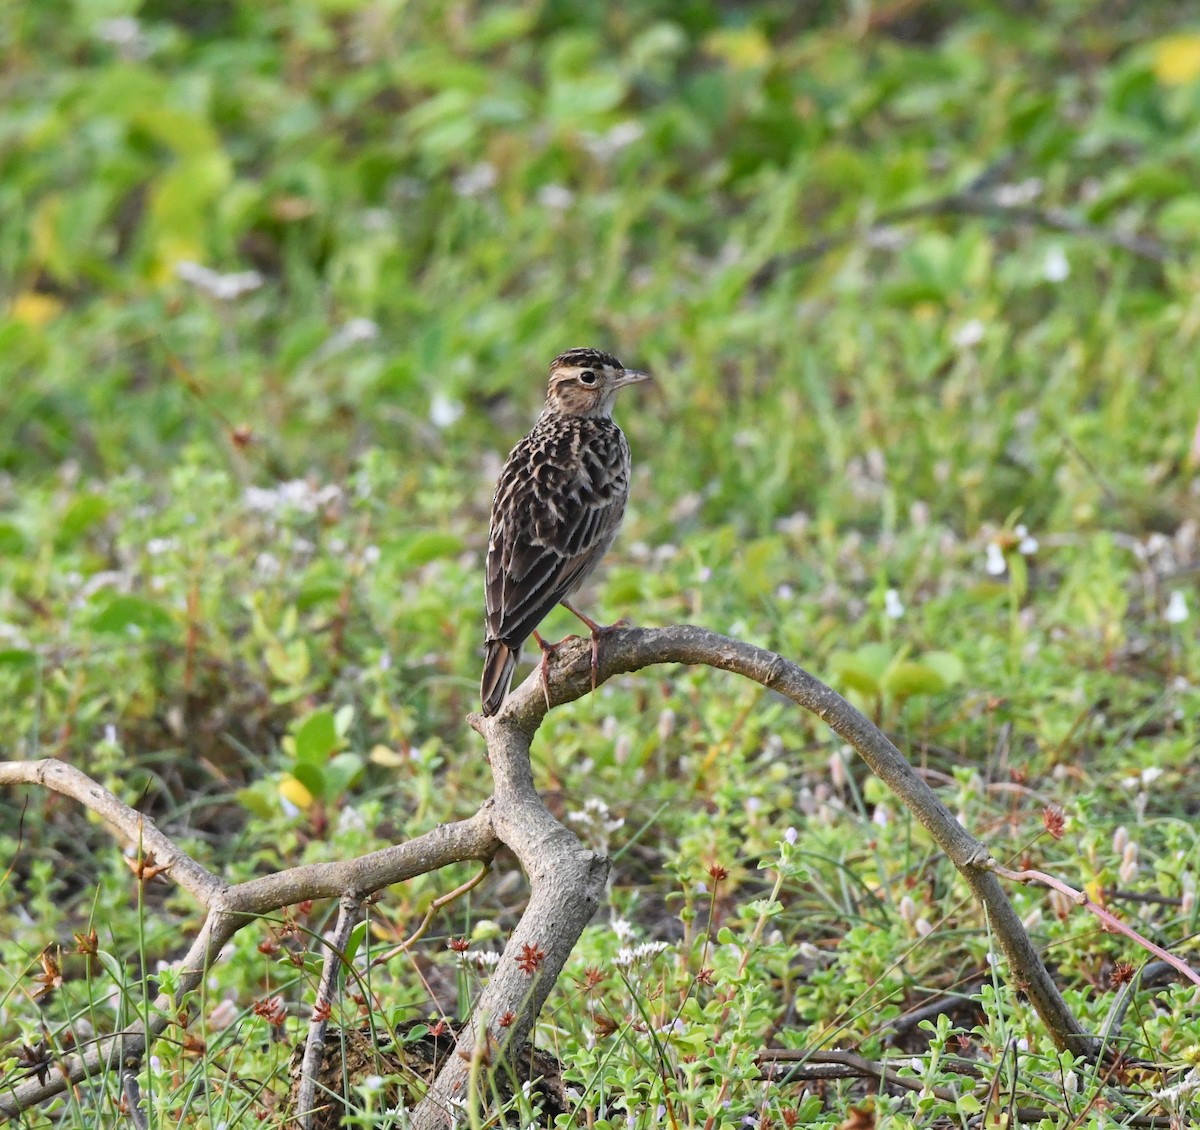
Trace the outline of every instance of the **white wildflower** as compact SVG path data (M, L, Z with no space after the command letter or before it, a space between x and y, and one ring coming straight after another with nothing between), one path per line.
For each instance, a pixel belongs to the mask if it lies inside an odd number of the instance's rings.
M540 187L535 197L539 204L548 209L555 211L566 211L574 202L575 197L571 190L560 184L547 184Z
M1000 546L995 542L990 542L987 547L985 569L990 576L1002 576L1007 568L1004 553Z
M437 391L432 395L429 416L433 425L441 430L451 426L461 418L465 410L463 404L446 396L442 391Z
M1024 524L1020 524L1015 527L1014 534L1019 539L1018 546L1018 552L1025 556L1030 556L1036 553L1039 547L1039 543L1037 539L1030 534L1027 528Z
M1070 276L1070 265L1065 253L1062 248L1057 246L1052 248L1047 252L1043 264L1042 272L1045 280L1052 283L1059 283L1065 281Z
M254 565L255 572L260 580L267 581L276 579L282 571L282 567L278 557L264 550L257 555Z
M1129 884L1136 878L1139 868L1138 862L1139 848L1136 841L1132 841L1127 844L1123 853L1123 860L1118 872L1119 877L1124 884Z
M262 275L254 270L223 274L195 262L185 260L175 263L175 274L183 281L218 301L231 302L261 287L265 281Z
M585 133L583 137L585 148L600 161L606 161L637 141L644 135L645 129L639 122L628 120L616 124L603 135Z
M897 590L893 588L888 588L885 593L884 611L887 616L892 619L899 619L905 614L905 606L901 600Z
M1043 181L1039 178L1031 177L1019 182L998 185L993 192L993 200L1002 207L1019 207L1029 205L1040 196L1043 188Z
M622 947L613 963L619 967L624 968L650 960L668 949L668 943L660 941L651 941L641 943L634 947Z
M784 833L784 840L790 845L795 845L798 839L798 832L795 826L789 826Z
M483 162L455 178L453 182L454 191L461 197L479 197L494 187L497 182L497 171L491 164Z
M965 322L953 335L953 344L960 349L969 349L980 343L983 339L985 334L985 325L980 319L972 318Z
M1189 618L1189 611L1185 595L1182 590L1174 590L1170 595L1163 619L1170 624L1182 624Z

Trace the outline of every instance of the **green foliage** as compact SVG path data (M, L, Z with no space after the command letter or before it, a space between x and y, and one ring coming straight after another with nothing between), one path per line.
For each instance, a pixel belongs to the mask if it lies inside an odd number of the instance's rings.
M17 5L3 17L5 99L0 200L0 754L75 762L229 881L377 849L474 811L490 790L487 763L463 717L476 704L485 517L499 459L537 412L545 363L565 346L595 342L659 375L620 407L636 461L631 512L589 607L649 625L691 619L780 651L827 678L883 725L996 857L1062 875L1195 964L1199 682L1196 410L1200 29L1173 4L893 5L466 3L88 1ZM1012 984L968 890L925 833L818 721L715 671L665 670L618 681L549 717L533 750L538 785L584 841L615 859L609 904L581 941L538 1031L563 1062L580 1121L595 1125L964 1125L1041 1109L1048 1125L1098 1126L1143 1113L1200 1118L1185 1083L1200 1037L1192 988L1139 986L1113 1042L1163 1071L1129 1083L1168 1097L1132 1100L1105 1071L1056 1052ZM199 923L196 907L163 877L139 883L101 825L71 804L28 789L0 804L0 1072L6 1080L149 1011ZM318 975L315 943L334 908L318 904L240 932L138 1079L153 1126L281 1125L291 1044L302 1038ZM465 1016L521 906L509 864L438 915L410 957L371 966L472 870L456 867L383 893L359 932L334 1021L387 1028L443 1010ZM1101 1029L1136 948L1031 886L1010 893L1086 1026ZM768 1049L796 1053L789 1067L849 1046L905 1082L869 1097L861 1080L765 1081ZM27 1126L119 1124L119 1087L105 1076L27 1118ZM354 1093L348 1125L391 1126L373 1078ZM903 1019L934 995L960 1002L918 1028ZM1046 804L1063 809L1062 840L1043 831ZM964 211L964 191L996 207ZM555 612L547 635L577 627Z

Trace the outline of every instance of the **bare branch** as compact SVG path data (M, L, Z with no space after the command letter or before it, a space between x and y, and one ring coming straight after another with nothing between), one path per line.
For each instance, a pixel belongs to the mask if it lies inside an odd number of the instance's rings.
M825 684L795 664L774 653L693 625L680 625L657 629L620 629L606 635L600 658L601 680L659 663L704 664L745 676L778 693L818 716L854 749L927 830L962 875L985 910L1002 947L1012 976L1030 999L1057 1046L1087 1053L1097 1051L1097 1041L1085 1032L1067 1006L999 882L989 869L990 856L985 846L963 828L893 744L863 714ZM583 696L591 687L590 644L583 640L567 642L556 651L549 681L549 698L555 706ZM537 671L512 693L497 718L511 722L531 736L547 712Z
M1146 236L1103 227L1079 219L1064 209L1002 203L989 193L967 189L924 202L879 213L868 227L853 226L816 239L794 250L771 257L752 276L748 285L756 290L765 287L785 271L822 257L836 248L881 234L894 225L925 217L950 216L971 216L997 220L1006 224L1039 227L1074 235L1117 248L1144 260L1160 264L1182 257L1182 249Z
M294 1112L301 1130L312 1130L317 1079L325 1044L325 1039L333 1003L333 991L336 984L338 970L345 961L345 950L362 905L362 899L356 896L346 895L339 900L339 914L333 934L326 941L327 950L314 1006L301 1067L301 1076Z
M119 801L112 793L74 766L54 759L44 759L36 761L0 762L0 785L35 784L72 798L100 816L125 845L142 851L147 857L152 852L157 865L166 867L172 880L207 907L224 886L221 880L192 859L159 830L150 818Z
M1072 887L1064 881L1041 871L1031 869L1016 871L1005 868L992 860L988 868L1000 877L1023 884L1034 882L1059 892L1081 907L1097 917L1107 931L1121 934L1160 959L1196 985L1200 985L1200 975L1184 961L1157 945L1123 922L1111 912L1090 898L1087 894Z

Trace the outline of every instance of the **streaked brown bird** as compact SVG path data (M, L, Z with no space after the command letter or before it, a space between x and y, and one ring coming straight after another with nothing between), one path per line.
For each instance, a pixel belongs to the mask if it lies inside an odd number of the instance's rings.
M510 453L499 478L492 506L485 586L487 632L481 690L483 714L495 715L507 695L522 645L532 634L543 651L543 681L550 648L535 630L555 605L561 603L590 628L593 648L593 683L598 663L598 638L606 629L577 610L568 600L604 557L621 523L628 497L631 462L626 438L611 416L616 393L625 386L648 379L649 373L625 368L614 356L592 348L575 348L551 361L546 404L533 429Z

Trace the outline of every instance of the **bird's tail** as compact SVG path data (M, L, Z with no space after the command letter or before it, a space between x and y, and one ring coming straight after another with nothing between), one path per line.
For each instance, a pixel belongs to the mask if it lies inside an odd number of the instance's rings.
M519 654L519 648L511 648L499 639L488 639L485 644L485 657L481 682L482 713L487 717L496 714L508 693Z

